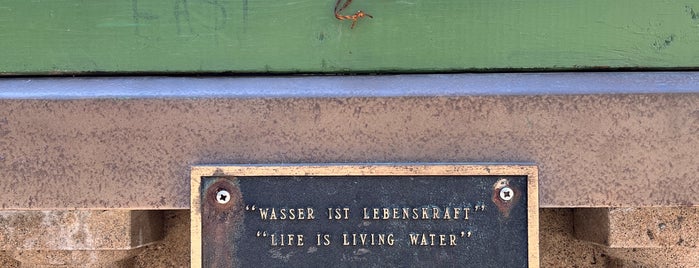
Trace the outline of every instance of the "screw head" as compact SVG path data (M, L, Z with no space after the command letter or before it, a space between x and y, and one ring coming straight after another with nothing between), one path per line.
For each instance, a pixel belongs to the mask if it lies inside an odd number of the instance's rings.
M217 191L216 196L216 201L220 204L226 204L230 201L231 197L230 193L226 190L224 189L220 189L222 190Z
M505 187L501 189L499 193L500 198L504 201L510 201L514 196L514 191L509 187Z

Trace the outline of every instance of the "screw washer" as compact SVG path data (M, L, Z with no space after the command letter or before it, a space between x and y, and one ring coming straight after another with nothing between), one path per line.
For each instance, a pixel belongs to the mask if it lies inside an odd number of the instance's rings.
M499 195L500 198L505 201L510 201L514 196L514 191L509 187L505 187L500 190Z
M216 194L216 201L220 204L226 204L230 201L231 197L230 193L226 190L224 189L220 189Z

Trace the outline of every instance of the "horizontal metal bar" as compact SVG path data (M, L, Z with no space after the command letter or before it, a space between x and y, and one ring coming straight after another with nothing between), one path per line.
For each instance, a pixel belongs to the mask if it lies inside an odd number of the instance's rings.
M521 162L539 165L540 203L542 207L670 206L699 205L699 122L699 93L696 73L551 73L547 74L487 74L343 77L237 78L108 78L4 79L0 81L0 209L67 209L72 208L185 209L189 207L189 172L192 165L223 164L402 162Z
M446 74L367 76L305 76L283 77L221 77L199 78L167 77L57 78L20 78L0 80L0 99L79 99L102 98L279 98L330 97L396 97L419 96L452 96L572 94L618 94L641 93L688 93L699 92L699 72L656 72L652 73L636 72L616 73L517 73L495 74Z

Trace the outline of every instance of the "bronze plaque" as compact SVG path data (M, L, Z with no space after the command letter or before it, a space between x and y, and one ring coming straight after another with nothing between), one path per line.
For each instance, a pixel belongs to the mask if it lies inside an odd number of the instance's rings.
M422 267L426 266L451 267L538 267L538 211L537 170L535 166L521 165L412 164L408 165L316 165L271 165L197 166L192 168L192 267L199 267Z

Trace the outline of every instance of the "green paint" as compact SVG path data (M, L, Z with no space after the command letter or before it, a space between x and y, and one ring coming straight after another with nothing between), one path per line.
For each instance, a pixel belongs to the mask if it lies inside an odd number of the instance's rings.
M361 9L375 17L360 20L355 29L350 29L351 21L337 21L331 13L336 0L173 0L167 1L5 0L0 6L0 74L36 74L98 72L297 72L396 71L400 72L505 69L567 69L609 67L655 68L670 67L699 67L699 1L617 0L531 0L523 1L501 0L355 0L345 14Z

